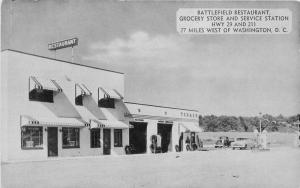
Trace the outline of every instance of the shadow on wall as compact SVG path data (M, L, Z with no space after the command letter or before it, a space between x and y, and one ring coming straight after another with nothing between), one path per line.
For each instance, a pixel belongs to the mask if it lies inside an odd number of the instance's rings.
M121 99L114 99L115 104L115 108L102 108L102 110L104 110L110 114L114 119L121 120L125 120L124 115L124 109L125 111L124 107L127 107L124 104L123 100Z
M129 111L125 105L122 100L119 100L115 99L116 104L116 108L102 108L102 109L98 107L98 101L95 101L92 96L84 96L83 101L83 106L94 116L98 119L107 119L111 118L108 116L111 116L116 119L120 120L124 120L124 114L126 111L129 115ZM60 92L55 94L53 98L54 102L55 103L41 103L44 105L54 114L58 117L71 118L76 118L80 119L81 117L80 113L77 110L73 101L70 101L68 97L62 92ZM106 113L102 112L105 110Z
M106 116L105 115L98 106L98 102L95 101L92 96L84 96L83 101L83 106L92 114L98 119L106 119Z
M41 103L44 105L53 113L58 117L73 118L81 118L80 114L78 113L76 109L72 103L68 98L63 92L59 92L54 95L54 103Z
M118 112L122 115L123 119L125 116L129 118L132 118L132 116L129 110L125 104L122 100L118 100L116 101L121 101L117 103L118 107L116 108L118 108L120 112Z

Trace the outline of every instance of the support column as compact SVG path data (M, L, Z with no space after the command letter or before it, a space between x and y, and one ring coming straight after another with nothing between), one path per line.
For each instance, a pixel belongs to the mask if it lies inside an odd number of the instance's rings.
M178 122L174 122L172 128L172 135L171 140L172 148L172 152L176 152L175 146L178 145L179 147L179 142L180 132Z
M151 142L150 138L151 138L152 135L156 135L157 133L157 120L148 120L147 123L148 123L147 126L147 142L146 140L147 144L146 144L147 146L146 151L147 151L146 153L150 154L151 152L150 148Z
M111 130L111 154L113 154L114 150L114 129L113 128L109 129Z

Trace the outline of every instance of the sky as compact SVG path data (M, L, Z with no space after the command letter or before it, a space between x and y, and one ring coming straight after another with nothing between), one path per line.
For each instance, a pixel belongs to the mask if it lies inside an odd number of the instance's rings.
M75 1L67 0L4 0L1 9L1 49L13 49L54 58L55 54L47 49L49 43L75 37L79 37L79 44L74 50L75 55L74 62L117 71L125 72L125 101L192 109L196 109L202 114L249 116L255 116L261 113L275 115L283 114L288 116L300 113L300 81L299 77L300 65L299 3L293 2L236 2L164 1L113 1L79 0ZM251 34L235 35L180 35L176 29L176 11L180 8L289 8L293 13L292 32L285 35L255 35ZM55 58L71 61L71 48L58 50Z

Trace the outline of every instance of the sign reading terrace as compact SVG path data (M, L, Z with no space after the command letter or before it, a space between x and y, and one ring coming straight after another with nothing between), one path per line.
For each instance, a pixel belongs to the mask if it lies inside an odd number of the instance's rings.
M177 31L181 34L287 34L291 32L292 28L292 12L288 9L237 9L233 9L207 8L181 8L176 12L177 26Z
M48 49L51 50L55 50L64 48L71 47L78 45L78 38L71 38L73 39L69 39L65 40L52 43L48 44Z

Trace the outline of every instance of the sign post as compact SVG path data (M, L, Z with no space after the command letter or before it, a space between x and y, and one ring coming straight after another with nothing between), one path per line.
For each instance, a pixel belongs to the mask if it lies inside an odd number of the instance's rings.
M73 47L78 45L78 38L74 37L76 38L66 39L68 40L59 41L48 44L48 50L53 51L54 51L55 55L55 59L56 57L56 50L65 48L72 47L72 62L74 62L74 49Z

